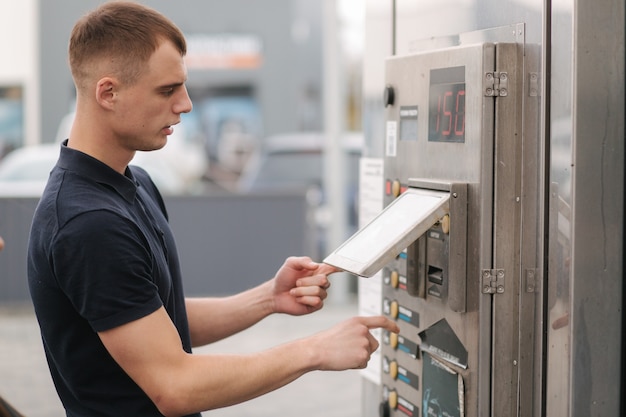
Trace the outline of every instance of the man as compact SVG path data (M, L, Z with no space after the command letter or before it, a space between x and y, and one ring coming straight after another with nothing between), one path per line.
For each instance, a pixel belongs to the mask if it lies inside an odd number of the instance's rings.
M397 333L397 325L384 317L357 317L308 338L249 355L192 355L191 348L216 341L243 330L272 313L305 314L322 308L333 267L312 262L308 257L288 258L273 278L254 289L226 298L184 299L177 254L162 198L144 170L128 166L136 151L152 151L163 147L182 114L193 109L185 85L187 74L183 59L186 49L184 37L176 26L156 11L134 3L109 2L79 20L72 31L69 48L70 66L78 94L75 120L34 216L29 245L28 270L30 290L39 323L51 374L68 416L129 416L198 415L200 411L236 404L285 385L309 371L363 368L378 345L368 330L381 327Z

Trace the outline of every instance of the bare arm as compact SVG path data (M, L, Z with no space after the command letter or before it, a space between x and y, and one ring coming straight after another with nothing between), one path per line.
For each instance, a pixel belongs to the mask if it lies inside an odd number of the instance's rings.
M335 370L364 368L372 352L378 348L378 344L368 330L381 327L398 333L397 324L383 317L359 317L348 320L330 329L307 338L294 341L259 353L248 355L194 355L184 352L177 332L165 310L161 309L141 319L99 334L106 348L117 362L146 393L164 415L182 415L236 404L266 393L291 382L305 373L314 370Z
M308 314L323 307L323 302L327 295L326 291L330 285L327 275L337 271L333 267L313 262L307 257L292 257L287 259L274 278L252 289L232 296L221 298L187 298L186 303L187 313L193 346L200 346L220 340L247 328L273 313L284 313L294 315Z

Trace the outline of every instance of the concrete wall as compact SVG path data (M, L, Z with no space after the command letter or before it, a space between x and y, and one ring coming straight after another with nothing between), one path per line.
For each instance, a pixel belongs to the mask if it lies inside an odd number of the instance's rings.
M307 206L304 194L277 194L273 195L238 195L174 197L166 198L171 225L177 240L182 265L186 294L191 296L232 294L259 284L272 276L287 256L310 254L308 227L306 222ZM31 220L38 200L30 197L9 199L0 199L0 235L6 240L6 249L0 253L0 304L30 302L26 276L26 251Z

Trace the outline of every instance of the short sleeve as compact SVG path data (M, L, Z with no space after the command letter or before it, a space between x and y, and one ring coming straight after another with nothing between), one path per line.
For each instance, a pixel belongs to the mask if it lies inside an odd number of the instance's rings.
M153 269L154 261L147 241L137 226L130 221L111 211L100 210L83 213L71 220L59 231L52 247L51 257L58 284L80 315L87 320L95 332L107 330L141 318L157 310L162 304L157 287L153 281Z

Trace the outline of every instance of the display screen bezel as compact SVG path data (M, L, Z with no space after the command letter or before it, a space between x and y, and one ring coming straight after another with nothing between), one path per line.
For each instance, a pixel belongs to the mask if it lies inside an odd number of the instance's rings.
M428 116L428 142L465 143L466 95L465 70L464 66L430 69Z
M390 261L449 212L449 193L417 188L409 188L397 198L369 223L358 231L325 259L324 262L340 269L360 276L369 277L379 271L384 265Z

